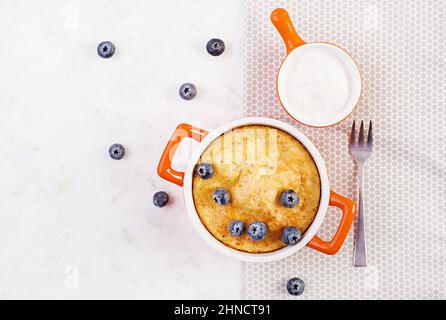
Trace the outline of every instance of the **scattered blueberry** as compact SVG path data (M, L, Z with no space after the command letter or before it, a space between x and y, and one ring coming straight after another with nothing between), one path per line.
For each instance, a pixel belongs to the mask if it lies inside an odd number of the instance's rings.
M244 225L242 221L238 220L234 220L232 221L231 221L228 227L230 233L235 236L238 236L242 234L244 230Z
M290 246L294 246L295 245L301 240L302 236L302 235L299 229L295 227L291 226L283 229L282 236L282 241L286 244Z
M112 159L116 160L120 160L124 157L125 153L125 149L122 144L116 143L112 145L111 145L109 149L109 154Z
M219 189L214 190L213 195L213 200L219 205L227 205L230 201L230 194L226 190L222 188L217 188Z
M209 40L206 45L206 49L209 54L213 56L217 56L221 55L224 51L225 50L225 46L224 42L221 39L213 38Z
M180 86L179 91L180 97L184 99L185 100L190 100L194 98L197 94L197 90L195 85L191 83L185 83Z
M255 221L249 225L247 230L248 234L252 240L262 240L265 238L267 231L267 227L264 222Z
M287 284L287 289L290 295L298 296L300 295L304 292L305 286L305 284L303 280L299 278L296 277L289 280Z
M198 165L196 169L198 175L203 179L208 179L212 177L214 173L214 171L212 165L207 163L202 163Z
M287 189L282 193L280 197L280 201L285 208L295 208L299 201L299 197L296 192L290 189Z
M167 193L163 191L158 191L160 192L156 192L153 196L153 204L158 207L163 207L168 203L169 199L169 197Z
M97 52L100 57L105 58L109 58L113 56L115 52L115 47L113 43L109 41L102 41L97 47Z

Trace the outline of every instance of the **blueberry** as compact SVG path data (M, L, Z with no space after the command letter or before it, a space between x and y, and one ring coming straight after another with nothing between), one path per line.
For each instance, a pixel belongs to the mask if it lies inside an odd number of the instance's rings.
M116 160L120 160L124 157L125 153L125 149L122 144L116 143L112 145L111 145L109 149L109 154L112 159Z
M287 284L287 289L290 295L298 296L300 295L304 292L305 286L305 284L303 280L299 278L296 277L289 280Z
M153 196L153 204L158 207L163 207L168 203L169 199L169 197L167 193L163 191L158 191L160 192L156 192Z
M225 46L224 42L221 39L213 38L209 40L206 45L206 49L209 54L213 56L217 56L221 55L224 51L225 50Z
M214 173L214 171L212 165L207 163L202 163L198 165L197 166L196 171L200 178L204 179L208 179L212 177Z
M285 208L295 208L299 201L299 197L296 192L290 189L288 189L283 192L282 193L280 197L280 201Z
M267 233L267 226L262 222L255 221L249 225L247 230L248 234L252 240L263 240L265 237Z
M222 188L217 188L219 189L214 190L213 195L213 200L219 205L227 205L230 201L230 194L226 190Z
M115 52L115 47L113 43L109 41L102 41L97 47L97 52L100 57L105 58L109 58L113 56Z
M291 226L283 229L282 236L282 241L286 244L290 246L293 246L300 242L302 235L299 229L295 227Z
M194 98L197 94L197 90L195 85L191 83L185 83L181 85L179 89L179 96L185 100L190 100Z
M244 230L244 225L242 221L238 220L232 220L228 226L228 229L231 234L235 236L238 236L242 234Z

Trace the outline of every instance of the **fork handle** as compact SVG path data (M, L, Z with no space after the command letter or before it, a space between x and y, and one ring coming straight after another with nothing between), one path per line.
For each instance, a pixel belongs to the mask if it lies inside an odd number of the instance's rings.
M358 217L356 227L356 239L355 243L354 264L355 267L366 267L366 248L364 226L364 199L363 195L364 179L364 168L362 164L359 168L359 190L358 213Z

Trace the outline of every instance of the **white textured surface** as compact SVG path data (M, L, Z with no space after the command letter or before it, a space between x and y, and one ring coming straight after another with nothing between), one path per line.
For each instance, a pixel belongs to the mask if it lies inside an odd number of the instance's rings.
M0 299L17 298L236 298L240 296L240 264L213 251L195 233L185 214L181 189L160 179L156 173L157 161L172 130L179 122L189 122L209 128L240 117L242 110L242 34L243 3L239 1L12 1L0 0L0 136L1 171L0 188ZM205 44L210 37L221 37L226 43L227 51L216 59L205 52ZM178 97L178 87L185 81L195 82L199 91L196 100L185 102ZM101 40L112 40L118 48L115 56L108 60L98 58L95 47ZM168 190L173 202L163 210L152 206L152 194L159 190ZM125 160L115 162L108 157L108 145L120 141L127 149Z
M286 7L297 29L305 41L326 41L339 44L350 52L359 64L363 78L363 96L357 110L342 124L328 129L312 129L295 124L316 144L326 161L332 188L337 192L356 199L355 171L347 146L352 119L374 120L375 149L366 169L365 210L368 253L368 268L352 268L353 234L351 230L344 246L336 256L327 256L306 248L289 258L279 262L264 264L246 264L244 268L244 292L246 298L265 298L280 299L293 298L286 293L286 280L295 276L301 277L307 284L303 299L355 298L364 299L445 299L446 229L445 209L446 205L445 171L446 145L446 114L444 109L446 80L445 47L444 37L446 6L445 1L426 1L306 0L300 1L246 0L245 5L245 59L246 65L245 82L248 116L271 116L291 123L290 117L280 108L275 92L275 75L285 51L279 35L269 21L270 12L277 7ZM322 238L329 238L333 233L339 219L336 210L331 209L320 232Z
M238 1L99 1L0 1L0 123L2 166L0 214L0 298L236 298L240 296L240 264L212 251L195 233L185 215L181 190L157 177L155 170L159 155L172 129L180 122L191 122L209 129L243 114L241 71L242 33L242 3ZM348 119L376 119L376 148L366 173L367 229L370 268L358 270L351 267L353 232L338 256L328 257L306 248L283 262L259 265L245 264L244 296L248 298L288 298L283 285L290 276L301 276L307 283L305 298L445 298L445 200L444 133L445 69L444 57L445 47L441 32L444 28L445 5L440 1L265 1L245 0L245 27L247 115L269 116L291 122L278 107L274 89L275 72L284 53L280 38L269 21L269 13L277 6L287 7L305 40L334 41L349 50L360 65L364 78L364 95L358 110ZM347 196L356 196L352 182L356 174L346 148L350 122L333 128L320 130L300 127L319 148L327 163L333 188ZM204 50L204 43L212 36L222 37L228 49L220 58L211 58ZM178 86L186 80L196 83L200 93L193 102L183 102L176 97ZM96 57L96 43L106 39L114 41L117 47L117 55L108 61ZM168 190L174 201L165 209L153 209L151 198L153 191ZM107 158L107 147L114 142L124 143L128 153L124 161L114 162ZM337 220L336 210L331 210L321 235L327 237L333 233Z

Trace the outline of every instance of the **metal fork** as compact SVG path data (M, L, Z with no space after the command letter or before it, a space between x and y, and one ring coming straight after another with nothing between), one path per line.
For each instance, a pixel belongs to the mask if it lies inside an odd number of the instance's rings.
M367 141L365 143L364 134L364 124L362 120L359 132L358 140L356 143L355 134L355 120L352 126L349 148L352 156L358 165L359 169L359 200L358 217L356 227L356 234L354 258L354 267L366 267L366 249L364 229L364 198L363 194L364 186L364 167L367 160L372 152L373 146L372 121L370 120Z

